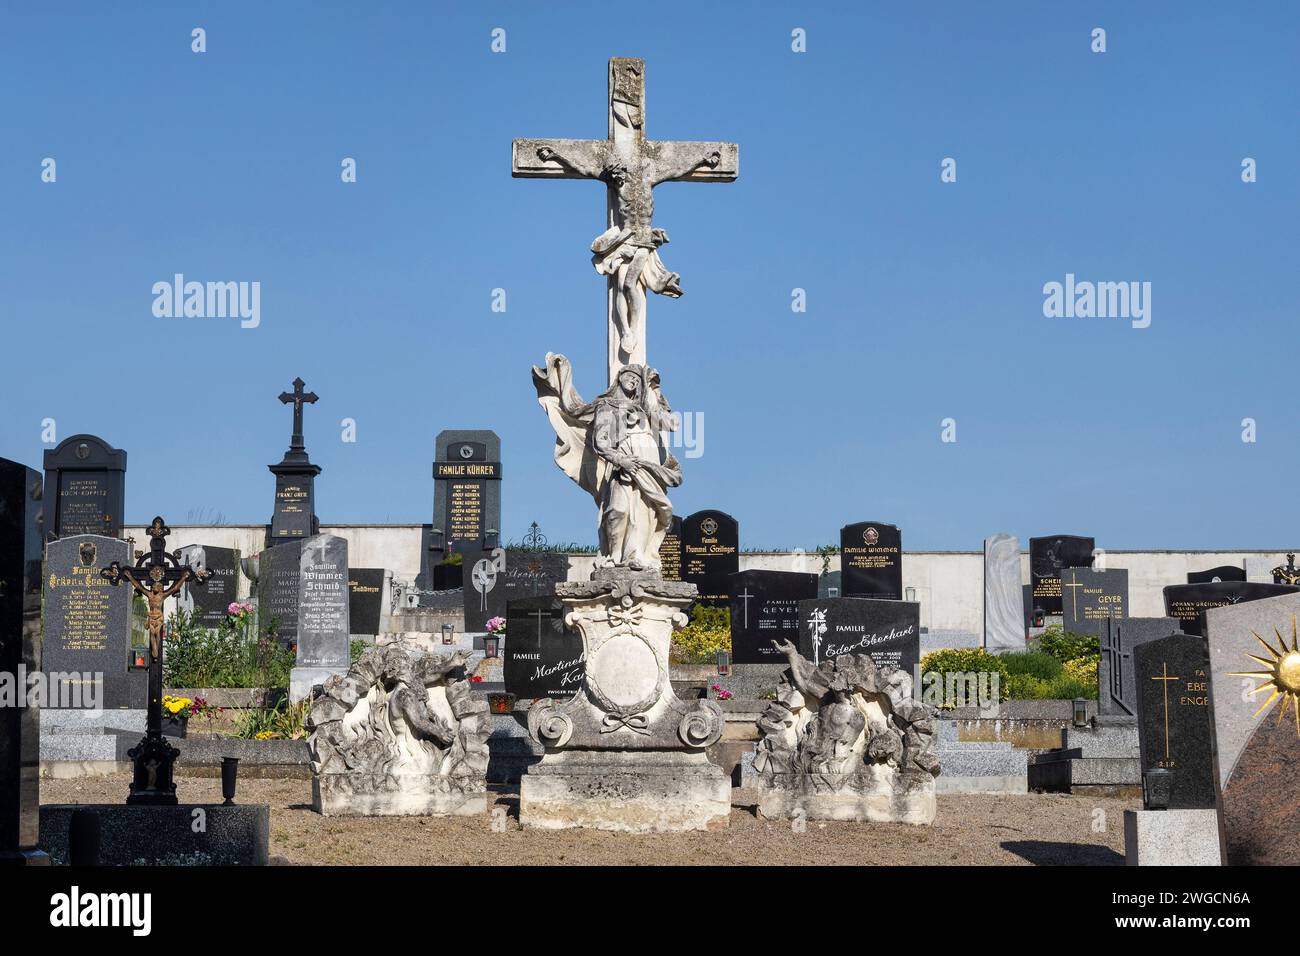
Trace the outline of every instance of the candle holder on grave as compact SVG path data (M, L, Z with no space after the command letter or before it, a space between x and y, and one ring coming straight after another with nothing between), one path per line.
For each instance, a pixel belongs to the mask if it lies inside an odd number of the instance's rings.
M133 778L127 800L127 805L176 805L174 765L180 751L170 744L163 734L162 675L162 642L165 631L162 605L188 581L202 585L211 574L207 571L198 571L181 562L179 550L173 553L166 552L166 538L170 530L161 516L156 516L149 527L150 551L140 555L133 566L124 567L115 561L108 567L101 569L101 575L115 587L125 579L147 602L149 692L146 735L128 754L134 765Z

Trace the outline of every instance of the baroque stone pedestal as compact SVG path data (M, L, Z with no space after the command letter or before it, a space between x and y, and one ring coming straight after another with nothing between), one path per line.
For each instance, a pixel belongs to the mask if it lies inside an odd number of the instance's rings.
M731 790L729 777L708 761L703 751L721 738L725 720L716 702L678 700L669 681L668 655L672 631L686 623L685 613L697 591L692 583L663 581L656 573L614 568L598 570L591 581L557 584L556 592L567 608L565 621L583 636L586 670L581 691L567 701L540 700L529 710L529 734L546 749L542 760L521 776L521 825L553 829L581 827L638 832L659 832L723 828L728 824Z

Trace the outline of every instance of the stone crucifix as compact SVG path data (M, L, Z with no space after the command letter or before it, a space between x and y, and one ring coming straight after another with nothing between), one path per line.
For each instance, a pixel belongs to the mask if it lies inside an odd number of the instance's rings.
M278 397L283 404L293 404L293 431L291 437L291 450L303 450L305 447L303 431L303 412L304 404L311 404L318 401L318 396L313 392L305 392L305 382L299 377L293 381L293 392L282 392Z
M652 227L654 187L664 182L732 182L738 176L738 145L720 142L656 141L645 139L645 63L641 58L610 58L608 69L608 138L604 140L514 139L511 175L517 178L598 179L607 185L608 228L590 245L596 271L608 277L608 381L613 385L619 369L626 365L646 366L646 290L676 298L682 294L678 273L669 272L659 257L658 247L669 242L666 231Z

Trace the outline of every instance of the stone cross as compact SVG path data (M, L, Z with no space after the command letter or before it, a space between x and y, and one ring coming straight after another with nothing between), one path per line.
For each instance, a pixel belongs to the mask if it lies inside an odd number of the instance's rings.
M1062 585L1071 589L1071 595L1073 603L1072 616L1076 619L1078 618L1077 601L1077 589L1085 586L1077 581L1077 577L1074 583Z
M1168 675L1168 662L1162 662L1163 676L1155 676L1150 680L1162 682L1164 714L1164 728L1165 762L1169 762L1170 756L1169 723L1169 682L1180 680L1177 676L1172 677Z
M598 272L608 276L608 381L614 383L618 369L627 364L646 365L645 289L674 298L682 294L678 274L669 272L658 256L658 247L668 242L667 232L652 227L653 187L668 181L693 182L732 182L738 175L738 145L720 142L655 141L645 139L645 61L638 58L611 58L608 67L608 136L606 140L514 139L511 174L517 178L600 179L607 184L608 229L592 243L593 262Z
M737 596L743 600L743 627L748 628L748 600L756 596L751 594L750 594L747 587Z
M1110 656L1110 685L1108 689L1112 700L1118 704L1130 715L1135 715L1133 702L1125 699L1124 690L1125 661L1131 661L1132 653L1124 648L1124 637L1119 627L1108 627L1106 642L1099 647L1101 654Z
M294 408L293 429L291 440L291 450L301 450L305 448L303 433L303 405L318 402L318 396L313 392L304 392L305 382L299 377L293 381L293 393L283 392L279 395L279 400L285 404L292 404Z

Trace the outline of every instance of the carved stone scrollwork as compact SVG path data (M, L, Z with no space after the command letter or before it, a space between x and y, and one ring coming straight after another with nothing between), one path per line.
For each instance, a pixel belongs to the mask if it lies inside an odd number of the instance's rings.
M550 749L562 748L569 742L574 727L572 719L563 711L556 709L555 701L547 699L539 701L532 706L528 713L528 727L530 735L537 742Z
M713 745L721 739L725 723L720 706L712 700L700 699L695 708L684 715L678 727L678 733L683 742L691 747L703 749Z

